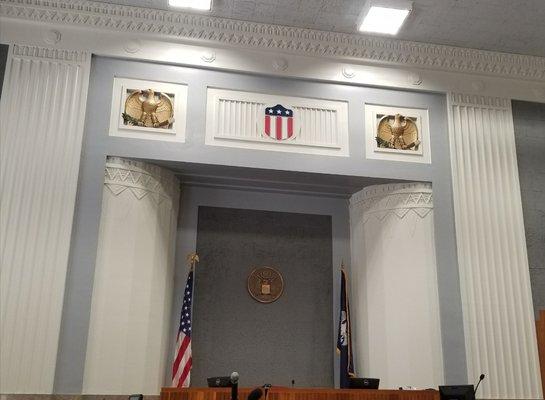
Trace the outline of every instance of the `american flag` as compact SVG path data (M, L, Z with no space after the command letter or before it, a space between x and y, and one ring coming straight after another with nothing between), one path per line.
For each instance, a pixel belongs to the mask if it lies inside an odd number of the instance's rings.
M181 309L180 322L177 336L176 349L173 362L172 381L172 386L180 388L183 387L189 387L190 381L190 372L192 364L191 339L191 324L192 304L193 282L193 270L191 270L188 275L186 286L185 286L183 302Z

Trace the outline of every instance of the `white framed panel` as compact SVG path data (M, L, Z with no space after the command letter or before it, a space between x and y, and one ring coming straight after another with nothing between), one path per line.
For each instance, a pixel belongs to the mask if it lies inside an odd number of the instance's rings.
M109 135L130 138L168 141L185 142L187 99L187 85L134 79L114 77L112 97L112 105L111 109ZM135 90L140 90L144 91L148 89L153 89L154 91L168 94L173 104L173 121L170 127L159 128L130 125L126 124L122 116L124 111L126 101L131 92Z
M365 131L366 159L373 159L431 164L431 152L429 122L428 110L416 108L396 107L371 104L365 104ZM399 114L411 118L417 126L420 143L417 150L404 150L384 148L378 147L376 139L378 126L381 116L392 115Z
M207 88L206 145L219 146L326 155L343 156L349 156L348 139L348 102L300 97L281 96L224 89ZM267 134L266 120L267 112L280 106L282 110L287 110L292 119L293 135L283 135L281 140L276 140ZM282 129L286 129L285 123Z

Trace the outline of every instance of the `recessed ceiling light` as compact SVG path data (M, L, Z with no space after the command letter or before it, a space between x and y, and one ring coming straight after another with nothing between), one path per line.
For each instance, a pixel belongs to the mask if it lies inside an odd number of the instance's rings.
M362 13L363 17L359 29L360 31L365 32L379 33L393 35L397 34L412 9L412 1L382 0L369 0L366 4Z
M211 6L211 0L169 0L169 6L173 7L188 8L196 9L201 10L210 10Z

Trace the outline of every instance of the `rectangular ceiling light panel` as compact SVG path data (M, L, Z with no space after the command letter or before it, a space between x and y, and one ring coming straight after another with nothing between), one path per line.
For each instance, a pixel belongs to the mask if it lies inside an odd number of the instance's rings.
M397 34L409 14L412 9L412 2L396 1L370 1L366 5L363 12L363 19L359 28L360 31L365 32L377 33L393 35Z
M174 7L184 8L188 8L200 10L210 10L211 6L211 0L169 0L169 6Z

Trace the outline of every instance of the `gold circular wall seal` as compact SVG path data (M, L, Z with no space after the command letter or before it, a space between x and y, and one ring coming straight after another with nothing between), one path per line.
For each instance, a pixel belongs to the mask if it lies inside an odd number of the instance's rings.
M276 269L269 267L260 267L253 270L248 277L248 293L257 301L263 303L270 303L275 301L283 294L284 283L282 275Z

